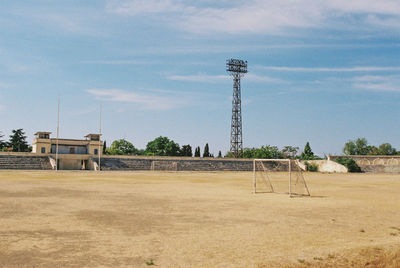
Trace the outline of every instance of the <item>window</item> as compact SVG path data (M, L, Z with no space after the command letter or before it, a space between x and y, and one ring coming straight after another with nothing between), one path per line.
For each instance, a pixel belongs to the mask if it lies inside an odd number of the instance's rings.
M75 148L74 147L70 147L69 152L71 154L75 154Z
M97 155L98 153L98 149L94 149L94 154Z
M45 147L41 147L41 153L45 153Z

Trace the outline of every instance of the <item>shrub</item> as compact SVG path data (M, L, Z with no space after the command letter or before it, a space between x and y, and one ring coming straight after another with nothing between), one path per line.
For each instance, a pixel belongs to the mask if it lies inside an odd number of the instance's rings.
M318 170L318 165L314 163L305 162L306 168L307 166L307 171L312 172L317 172Z
M349 173L350 172L361 172L361 169L357 164L354 159L350 158L341 157L334 160L334 161L347 167Z

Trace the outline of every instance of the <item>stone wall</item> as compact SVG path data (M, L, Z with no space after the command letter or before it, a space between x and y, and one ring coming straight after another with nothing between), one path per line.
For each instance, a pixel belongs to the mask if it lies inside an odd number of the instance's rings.
M400 173L400 156L365 156L355 155L353 156L328 156L329 159L334 160L341 157L354 159L359 167L361 168L362 172L375 173Z
M101 159L101 170L119 170L124 171L147 170L191 171L253 171L253 160L249 159L206 158L180 157L162 157L140 156L109 156L104 155ZM0 169L51 169L49 157L56 157L52 154L38 156L31 153L8 153L0 152ZM353 158L360 167L363 172L382 173L400 173L400 156L329 156L330 161L339 157L344 157ZM59 155L60 169L63 169L63 162L65 162L65 168L82 169L82 163L85 163L84 168L93 170L93 162L98 163L98 158L92 158L88 155ZM326 165L329 161L323 160L320 171L327 172L339 172L335 166L336 171L331 169L323 170L322 165ZM284 164L274 167L277 171L284 171L286 169Z
M140 156L103 156L101 159L101 170L109 171L114 170L154 170L177 171L253 171L253 159L212 158L179 157L162 157ZM289 167L287 162L263 162L264 168L273 171L288 171ZM262 170L262 166L256 165L256 170ZM92 158L91 161L98 163L98 158ZM297 170L296 166L292 165L292 169L293 171Z
M50 162L48 156L36 156L32 154L28 153L0 153L0 169L13 169L36 170L50 170L51 168Z
M206 158L198 158L200 159L185 157L160 157L130 156L104 156L101 159L101 170L125 170L129 171L138 170L150 170L185 171L253 171L253 160L247 160L226 159ZM92 158L92 162L98 162L98 158Z

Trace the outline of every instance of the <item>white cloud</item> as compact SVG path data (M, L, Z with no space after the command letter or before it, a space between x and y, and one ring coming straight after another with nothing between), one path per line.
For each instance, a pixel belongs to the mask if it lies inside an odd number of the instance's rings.
M252 82L267 83L281 83L286 82L280 79L267 76L263 76L250 73L248 73L247 75L246 73L245 79Z
M149 13L163 13L180 11L186 7L176 1L166 0L135 0L133 1L109 1L107 4L107 10L111 11L118 14L125 15L137 15Z
M10 71L12 72L19 73L25 72L30 70L31 69L28 65L24 64L12 64L8 66Z
M400 28L400 0L383 0L379 1L373 0L331 0L327 1L313 0L287 0L283 1L267 0L232 1L223 5L219 5L214 2L207 2L183 0L109 0L106 8L108 12L126 16L147 16L156 15L155 19L174 25L191 32L200 33L220 32L237 33L280 33L287 28L317 28L328 27L333 28L342 27L348 29L350 25L354 26L363 31L367 31L375 27ZM382 18L390 15L390 19Z
M345 67L297 67L277 66L255 66L255 68L259 69L276 71L299 72L366 72L389 71L400 71L400 67L395 66L391 67L368 66Z
M11 86L10 84L0 82L0 88L7 88Z
M188 102L181 98L159 95L154 95L138 93L126 91L118 89L88 89L85 91L92 95L97 99L106 101L117 102L126 102L138 104L140 109L151 110L168 110L178 108L187 105Z
M387 76L363 76L355 77L353 80L353 87L355 88L373 91L383 91L396 92L400 92L400 76L398 75L391 75Z
M360 76L353 78L353 81L362 82L372 82L388 80L386 76L378 76L370 75L366 75L364 76Z
M63 5L59 7L56 5L49 5L36 3L32 5L22 5L18 8L14 8L7 11L16 18L23 21L22 25L29 25L32 27L40 27L41 32L50 29L56 30L57 34L79 34L91 36L109 36L106 32L106 17L101 13L105 11L97 12L99 11L84 4L76 5Z
M400 20L398 17L394 16L387 17L383 18L375 15L369 15L368 17L367 15L366 22L367 20L368 24L378 26L382 28L385 28L400 29Z
M172 75L167 77L167 79L179 81L198 82L216 83L217 82L227 82L231 80L232 78L228 75L214 75L198 74L196 75ZM279 83L283 82L282 80L275 78L274 78L267 76L262 76L254 74L249 73L244 76L244 80L252 82L263 83Z
M202 74L198 74L196 75L172 75L167 77L167 79L172 80L180 81L199 82L217 82L226 81L230 78L229 75L210 75Z
M374 0L331 0L325 2L326 6L330 9L337 10L341 12L354 13L366 13L385 14L400 15L400 2L396 0L382 0L378 1ZM317 1L312 1L315 2Z
M92 61L84 61L81 63L88 64L93 64L110 65L141 65L152 64L156 64L156 62L149 61L143 60L96 60Z

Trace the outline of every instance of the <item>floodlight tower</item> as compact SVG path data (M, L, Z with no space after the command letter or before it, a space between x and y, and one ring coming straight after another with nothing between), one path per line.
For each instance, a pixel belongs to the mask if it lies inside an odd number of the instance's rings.
M240 60L236 59L229 59L226 63L227 71L232 75L233 79L233 87L232 110L231 128L230 145L230 150L235 158L238 158L242 152L243 148L242 135L242 127L241 104L241 93L240 78L244 76L245 73L247 73L247 61Z

